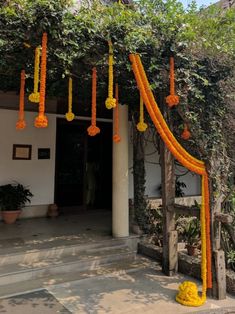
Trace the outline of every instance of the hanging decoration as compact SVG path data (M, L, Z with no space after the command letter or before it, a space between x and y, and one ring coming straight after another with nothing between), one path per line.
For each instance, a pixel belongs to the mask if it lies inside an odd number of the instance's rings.
M66 118L69 122L73 120L75 117L74 113L72 111L72 96L73 82L71 77L69 77L68 92L68 111L65 115Z
M144 108L143 99L140 94L140 110L139 123L137 124L137 128L139 132L145 132L148 127L148 126L144 121Z
M26 123L24 119L24 103L25 85L25 70L22 70L21 73L21 80L20 91L19 108L19 118L16 124L16 128L17 130L21 130L25 128L26 127Z
M170 95L166 97L166 103L167 103L169 107L171 107L175 106L179 104L179 96L175 95L175 82L174 65L174 58L172 57L170 57Z
M132 63L132 67L137 83L139 89L145 105L156 128L162 139L170 151L179 162L190 170L202 176L202 200L200 220L201 220L201 249L202 253L201 266L201 275L203 283L202 288L202 296L198 295L196 284L189 282L184 282L179 288L180 290L176 298L179 303L190 306L198 306L203 304L206 299L206 292L207 288L212 288L211 259L210 227L210 217L209 194L209 185L207 172L205 163L197 159L188 153L178 142L169 128L160 111L150 87L147 77L140 59L139 55L130 54L130 59Z
M39 73L40 53L41 47L37 46L35 50L35 55L34 72L34 92L29 95L29 99L30 101L35 103L39 103L40 95L39 90L38 92L39 80Z
M184 124L184 130L181 135L181 138L185 140L188 140L191 136L191 134L188 128L187 124Z
M40 90L39 109L39 113L37 117L35 119L34 126L38 128L44 128L48 126L48 120L46 116L45 115L45 104L46 84L46 73L47 53L47 33L43 33L42 42L41 64L41 69L40 86Z
M108 42L109 48L109 71L108 88L108 97L106 100L105 104L107 109L110 109L115 108L116 104L116 100L117 99L113 98L113 61L113 49L112 42L110 41Z
M121 138L119 134L119 95L118 84L116 84L115 87L115 91L116 107L114 109L114 131L113 140L115 143L119 143L121 140Z
M92 109L91 124L87 129L89 137L90 136L94 136L100 133L100 129L96 126L96 95L97 77L97 72L95 66L92 70Z

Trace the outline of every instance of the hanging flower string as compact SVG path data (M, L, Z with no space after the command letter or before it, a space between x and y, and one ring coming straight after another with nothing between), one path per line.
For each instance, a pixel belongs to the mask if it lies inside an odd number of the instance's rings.
M21 130L25 128L26 127L26 123L24 119L24 103L25 85L25 70L22 70L21 73L21 80L20 91L19 108L19 118L16 124L16 128L17 130Z
M181 138L185 140L188 140L191 136L191 134L188 128L187 124L184 124L184 130L181 135Z
M44 113L45 113L45 104L46 84L46 73L47 53L47 33L43 33L42 42L42 46L41 65L41 71L40 88L40 92L39 109L39 113L37 117L35 119L34 126L38 128L44 128L48 126L48 120Z
M139 132L145 132L148 126L144 121L144 108L143 99L140 94L140 110L139 123L137 124L137 128Z
M111 109L115 107L116 105L116 100L117 99L113 98L113 49L112 42L110 41L108 42L109 48L109 73L108 90L108 97L106 100L105 104L107 109Z
M132 63L132 67L140 92L152 120L161 137L170 151L179 162L190 170L198 174L202 175L202 195L201 218L201 249L202 253L201 266L201 274L203 283L201 296L198 295L197 287L195 283L189 282L185 282L180 285L178 294L176 299L179 303L190 306L200 306L206 301L206 289L212 287L211 262L210 224L210 216L209 195L208 178L207 171L204 163L187 153L175 138L166 123L159 109L152 92L145 72L139 56L131 54L130 59Z
M170 95L166 97L166 103L167 103L169 107L171 107L175 106L179 104L179 96L175 95L175 82L174 65L174 58L172 57L170 57Z
M206 193L205 187L206 181L206 175L202 175L202 201L200 214L201 232L201 268L202 288L202 292L201 296L198 295L198 291L197 286L194 282L186 281L182 283L179 287L179 292L176 297L176 301L186 306L199 306L203 304L206 300L206 295L208 278L209 272L207 275L207 259L206 228L206 211L205 213L206 205L205 201Z
M133 70L143 99L146 107L153 121L157 128L159 133L164 141L171 151L181 163L184 163L185 167L194 172L201 175L205 173L205 167L204 163L191 155L184 149L176 139L166 123L156 102L154 96L152 92L145 72L139 55L135 55L131 54L130 57L132 64Z
M116 84L115 87L115 91L116 107L114 109L114 131L113 140L115 143L119 143L121 140L121 138L119 134L119 103L118 99L119 101L118 88L118 84Z
M100 133L100 129L96 126L96 94L97 76L97 72L95 66L92 70L92 111L91 124L87 129L89 137L90 136L94 136Z
M39 103L40 97L39 90L38 92L39 80L39 72L40 54L40 47L36 47L35 52L35 56L34 73L34 92L29 95L29 99L30 101L35 103Z
M67 121L69 121L69 122L73 120L75 116L73 112L72 111L72 90L73 86L72 88L73 82L71 77L69 78L68 91L68 111L65 116L66 116Z
M209 182L208 173L206 172L204 176L204 191L205 197L204 195L205 209L206 229L206 251L207 271L207 287L212 288L212 272L210 271L208 271L212 269L211 260L212 262L211 249L211 243L210 238L211 240L210 229L210 201Z

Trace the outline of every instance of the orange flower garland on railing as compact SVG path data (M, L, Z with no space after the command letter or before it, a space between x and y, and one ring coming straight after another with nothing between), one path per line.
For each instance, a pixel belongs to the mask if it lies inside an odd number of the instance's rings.
M183 163L184 162L189 170L193 171L198 174L205 174L204 164L202 161L198 160L186 152L181 145L177 141L167 125L160 111L155 100L147 79L145 72L142 67L142 73L141 77L138 66L141 62L139 56L134 54L130 55L130 59L132 62L132 66L136 79L138 86L147 109L154 123L157 127L159 133L168 147L171 152L175 155L179 162ZM143 82L145 82L145 85L148 86L146 89Z
M203 294L200 298L197 293L197 289L196 285L190 282L186 282L181 285L179 294L177 296L177 300L182 304L194 306L199 306L205 302L206 288L212 288L211 268L211 264L210 227L209 229L210 224L209 220L210 216L209 209L209 199L208 180L206 168L204 162L201 161L195 158L186 152L176 139L168 127L158 107L150 87L146 74L144 70L139 56L131 54L130 58L133 70L140 92L151 118L161 137L170 151L179 162L190 170L203 176L202 183L202 198L201 221L202 227L201 231L202 247L203 256L201 266L203 285ZM205 182L207 182L207 188L205 183ZM206 218L207 222L204 222Z
M172 57L170 57L170 95L166 97L166 103L167 103L169 107L171 107L175 106L179 104L179 98L176 94L175 96L175 82L174 65L174 58Z
M179 143L175 138L173 134L170 130L159 109L152 92L145 72L139 56L140 55L130 55L130 58L133 63L132 64L134 68L137 68L137 79L141 77L142 79L143 80L139 83L144 85L143 86L143 93L145 93L147 98L146 101L148 101L150 105L150 107L153 112L153 120L156 115L159 119L156 121L159 125L159 131L160 133L160 129L165 131L164 132L163 136L168 137L163 140L165 141L169 141L169 143L174 145L174 149L175 149L180 152L183 157L187 160L194 166L194 170L190 169L191 170L199 174L205 173L202 170L204 166L203 162L190 155Z
M119 133L119 101L118 88L118 84L116 84L115 87L115 91L116 107L114 109L114 131L113 140L115 143L119 143L121 139Z
M108 88L108 97L106 100L105 105L107 109L110 109L115 108L116 104L116 100L117 99L113 98L113 61L113 49L112 42L110 41L108 42L109 48L109 71Z
M140 94L140 112L139 123L137 124L137 128L139 132L145 132L148 126L147 125L144 121L144 110L143 99Z
M43 33L42 41L42 45L41 64L41 70L40 89L40 94L39 109L39 113L37 117L35 119L34 126L38 128L44 128L48 126L48 120L44 113L45 113L45 104L46 84L46 73L47 53L47 33Z
M26 127L26 123L24 119L24 103L25 85L25 70L22 70L21 73L21 82L20 89L19 106L19 118L16 124L16 129L18 130L22 130Z
M95 66L92 70L92 108L91 125L87 129L89 137L90 136L94 136L100 133L100 129L96 126L96 94L97 76L97 72Z
M67 120L67 121L71 122L74 118L75 116L73 112L72 111L72 94L73 88L72 86L73 82L71 77L69 77L68 92L68 111L65 115L65 116Z
M188 128L187 124L184 124L184 130L181 135L181 138L185 140L188 140L191 136L191 134Z
M39 103L40 97L40 95L38 91L39 81L39 72L40 54L40 47L36 47L35 52L35 57L34 74L34 91L29 96L29 100L32 102Z

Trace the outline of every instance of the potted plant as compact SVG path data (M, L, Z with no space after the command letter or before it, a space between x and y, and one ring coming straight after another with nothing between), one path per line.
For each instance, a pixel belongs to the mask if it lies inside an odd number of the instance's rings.
M179 217L176 222L176 229L178 232L179 236L179 240L184 241L182 242L186 244L185 247L187 248L188 254L189 255L194 256L192 255L197 255L198 247L199 249L200 239L200 222L198 218L196 217Z
M28 188L27 188L21 184L17 183L12 183L14 184L8 184L0 186L0 208L2 212L2 217L4 221L8 224L10 224L14 223L19 216L21 212L22 207L24 207L27 202L30 202L30 199L33 195Z
M198 218L194 217L185 225L185 228L183 234L186 242L186 246L188 254L188 255L193 256L197 255L197 251L199 246L200 238L200 223Z

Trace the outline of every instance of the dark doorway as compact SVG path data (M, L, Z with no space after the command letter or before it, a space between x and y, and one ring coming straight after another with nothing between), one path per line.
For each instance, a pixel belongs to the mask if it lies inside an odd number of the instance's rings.
M112 124L107 122L100 122L96 124L101 128L101 133L93 137L88 136L87 129L90 125L90 121L78 121L68 122L64 119L57 119L56 163L55 188L55 201L59 206L64 208L73 207L73 212L83 209L111 209L112 205Z

